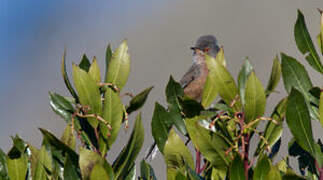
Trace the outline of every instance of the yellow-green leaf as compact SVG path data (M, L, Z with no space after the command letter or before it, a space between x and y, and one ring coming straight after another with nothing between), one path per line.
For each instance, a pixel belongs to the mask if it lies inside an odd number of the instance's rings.
M270 78L268 84L267 83L266 94L268 95L274 91L274 90L277 86L280 80L281 76L281 66L277 56L276 56L273 62Z
M41 180L46 179L47 174L46 173L46 169L51 170L52 170L52 157L50 149L50 146L46 147L46 145L43 145L40 150L39 153L39 157L35 171L35 175L34 175L33 179L37 180Z
M320 103L319 107L320 115L320 122L323 128L323 91L321 91L320 98Z
M11 159L12 158L7 158L7 164L8 172L10 179L11 180L24 180L26 176L27 172L27 166L28 160L26 156L25 155L21 155L19 158Z
M245 119L247 123L248 123L262 116L265 110L266 102L266 97L264 89L261 83L257 77L256 76L254 72L252 72L249 76L249 77L246 84L245 99Z
M111 125L112 128L111 133L108 128L105 124L101 123L100 122L100 127L102 131L103 137L107 139L108 140L108 144L109 148L112 145L116 138L120 129L122 122L123 110L123 106L119 96L118 93L114 92L111 88L107 88L105 95L104 103L103 116L104 120ZM108 137L108 133L110 133L110 137Z
M76 102L80 101L78 100L78 96L71 83L68 77L66 69L66 60L65 62L66 56L66 51L65 49L62 57L61 67L61 71L64 81L65 84L67 88L71 94L75 99Z
M92 169L90 176L90 180L108 180L110 179L106 171L102 165L98 164L96 164Z
M127 42L125 39L116 50L113 54L110 62L109 63L108 71L107 76L107 82L111 83L115 85L121 90L127 82L130 71L130 57L128 51L128 47Z
M100 93L99 88L96 81L86 72L74 64L73 67L73 77L75 86L77 91L79 95L80 103L81 101L82 106L86 106L89 108L88 113L89 114L94 114L101 115L102 113L101 97ZM90 123L93 128L96 128L98 124L98 120L95 118L88 118L89 123Z
M96 57L94 57L91 65L89 69L89 72L88 72L91 77L98 83L101 82L100 71L99 65L98 65Z
M167 169L180 169L185 167L186 163L190 168L194 169L194 162L191 154L187 147L185 145L181 138L177 135L173 128L171 129L167 140L165 144L164 151L164 156L167 167Z
M61 138L61 141L71 148L71 149L75 150L76 144L76 137L74 133L73 132L74 130L72 129L72 125L71 123L67 125Z

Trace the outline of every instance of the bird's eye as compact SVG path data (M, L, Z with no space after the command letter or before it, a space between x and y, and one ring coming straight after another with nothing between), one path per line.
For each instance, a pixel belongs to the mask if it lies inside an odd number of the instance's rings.
M204 52L207 52L211 49L207 47L208 48L204 48Z

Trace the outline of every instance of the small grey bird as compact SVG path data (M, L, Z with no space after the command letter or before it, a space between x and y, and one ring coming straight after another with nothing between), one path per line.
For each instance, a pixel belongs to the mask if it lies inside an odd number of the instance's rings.
M190 47L193 51L193 64L185 74L180 81L180 83L183 89L184 89L184 93L190 97L200 102L201 100L204 86L208 73L208 69L205 60L204 54L207 54L214 57L215 58L220 48L217 44L217 41L215 37L211 35L204 35L206 36L201 36L197 41L194 47Z
M216 38L212 35L206 35L199 37L194 47L190 47L193 51L193 64L180 80L180 84L184 90L184 93L188 96L200 102L202 98L203 89L208 73L208 69L205 60L204 54L207 54L215 58L220 49L217 43ZM148 150L146 154L145 159L152 160L155 156L157 152L157 147L155 142Z

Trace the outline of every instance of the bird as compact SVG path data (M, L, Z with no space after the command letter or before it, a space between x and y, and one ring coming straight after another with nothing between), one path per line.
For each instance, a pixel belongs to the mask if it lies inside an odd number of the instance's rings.
M183 89L185 95L201 103L204 86L208 75L208 70L205 59L205 53L215 58L220 49L217 40L215 36L211 35L203 35L198 38L194 46L190 48L193 52L193 62L191 66L181 79L179 83ZM153 160L155 156L158 151L158 149L155 142L148 150L146 153L145 159Z

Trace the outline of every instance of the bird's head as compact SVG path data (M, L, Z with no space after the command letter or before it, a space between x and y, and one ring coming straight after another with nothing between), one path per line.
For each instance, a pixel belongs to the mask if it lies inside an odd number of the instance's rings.
M219 47L216 40L215 36L211 35L205 35L200 37L199 37L194 47L191 47L192 51L193 50L195 54L197 50L199 50L210 55L214 57L216 57L216 55L220 48Z

